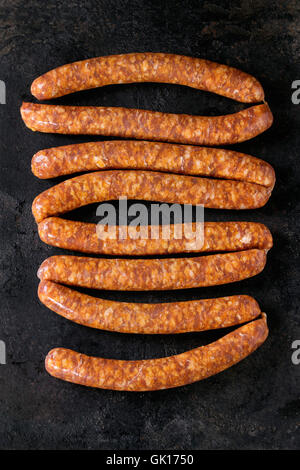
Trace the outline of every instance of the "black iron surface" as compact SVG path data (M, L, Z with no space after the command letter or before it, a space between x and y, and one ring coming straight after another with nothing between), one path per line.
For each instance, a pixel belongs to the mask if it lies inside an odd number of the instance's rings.
M109 0L70 1L0 0L0 79L6 83L6 105L0 105L0 149L1 165L0 182L1 252L0 279L1 283L0 340L5 341L7 349L7 365L0 365L0 449L15 449L252 449L299 448L300 401L299 396L300 367L291 363L292 341L300 339L299 316L299 201L300 105L291 103L292 82L300 78L299 58L300 46L300 6L298 1L183 1ZM170 52L205 58L238 67L256 76L264 86L267 100L274 114L274 125L269 131L248 142L232 147L270 162L275 167L277 182L272 196L266 207L252 211L205 211L207 220L243 220L264 222L274 235L274 248L269 252L267 265L263 273L249 280L226 286L164 293L132 293L98 292L98 296L114 299L152 302L194 299L236 294L252 294L267 314L270 332L267 342L253 355L234 367L207 380L177 389L150 393L128 393L89 389L60 381L49 376L44 369L44 358L52 347L63 346L96 356L127 359L149 358L171 355L212 341L223 335L224 331L167 336L126 335L93 330L69 322L42 306L37 297L37 268L45 258L64 251L45 246L39 239L31 211L32 200L40 192L53 185L55 181L40 181L31 174L30 165L32 155L42 148L97 139L34 133L25 128L18 112L22 101L35 101L30 92L30 83L39 75L61 64L96 56L137 51ZM215 95L183 87L159 84L137 84L107 87L62 98L56 103L138 107L168 112L213 115L238 111L246 106ZM94 209L86 208L73 217L91 221Z

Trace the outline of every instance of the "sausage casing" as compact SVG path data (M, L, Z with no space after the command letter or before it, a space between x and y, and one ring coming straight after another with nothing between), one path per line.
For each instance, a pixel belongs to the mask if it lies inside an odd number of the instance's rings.
M253 249L239 252L212 255L199 257L159 259L102 259L62 255L49 257L43 262L38 271L38 277L42 280L48 280L69 285L75 285L89 288L132 291L180 289L224 284L238 281L254 276L263 270L266 262L266 250Z
M109 170L85 174L69 179L46 190L36 197L32 206L33 214L37 223L50 216L59 215L88 204L118 199L125 196L129 199L136 199L172 203L202 205L208 208L233 209L247 209L261 207L266 203L270 196L272 189L252 183L228 180L217 180L205 178L161 173L157 172L134 170L123 171L113 170Z
M53 311L66 318L79 324L94 328L125 333L150 334L171 334L223 328L249 321L260 315L260 309L255 299L246 295L241 295L212 299L197 300L181 302L157 303L135 303L121 302L97 298L83 294L51 281L41 281L38 290L39 298L43 304Z
M103 236L109 232L101 232L101 238L97 232L97 224L73 221L50 216L38 224L38 230L41 240L50 245L79 252L112 255L123 255L138 256L193 252L239 251L253 248L268 249L272 247L272 235L265 225L252 222L204 222L202 236L193 240L186 235L183 225L176 224L180 229L181 238L176 238L176 226L170 225L169 237L165 237L161 226L154 227L144 226L141 230L141 238L134 238L136 227L126 226L127 237L122 238L118 237L119 226L110 227L117 238L113 239ZM196 224L190 224L190 230L195 234ZM156 239L151 236L152 228L154 233L159 235ZM120 229L124 231L124 226Z
M92 142L63 146L41 150L33 156L31 166L33 173L38 177L44 179L80 172L105 169L134 169L160 171L183 174L195 175L244 181L273 187L275 182L275 174L272 166L260 159L241 153L229 150L192 146L187 146L163 143L142 141L104 141L102 142Z
M151 391L176 387L192 383L214 375L234 365L256 350L266 339L268 335L268 329L265 313L262 317L236 329L213 343L177 355L156 359L129 361L108 359L92 357L62 348L57 348L50 351L46 358L45 364L47 372L57 378L67 381L87 386L113 390L134 391Z
M155 53L132 53L93 58L64 65L50 71L34 80L31 87L32 94L39 100L55 98L79 91L114 84L144 82L156 82L178 84L212 92L243 102L254 102L263 101L264 97L263 89L259 82L252 76L237 69L206 60L173 54Z
M214 146L232 144L245 141L254 137L265 131L272 125L273 117L267 104L253 106L236 113L223 116L199 116L180 114L171 114L139 109L132 109L117 107L73 106L50 105L27 103L23 103L21 109L21 115L27 127L34 131L64 134L88 134L112 136L145 140L153 140L201 145Z

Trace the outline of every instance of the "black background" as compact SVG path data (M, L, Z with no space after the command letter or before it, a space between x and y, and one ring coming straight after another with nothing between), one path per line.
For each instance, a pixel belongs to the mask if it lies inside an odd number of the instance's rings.
M299 60L300 44L300 3L296 0L284 1L136 1L89 0L49 1L0 0L0 77L7 87L7 105L0 105L1 207L1 286L0 337L7 345L7 365L0 365L0 448L5 449L252 449L299 448L300 401L299 396L300 367L291 363L292 341L300 339L299 318L299 197L299 107L291 102L291 83L300 78ZM271 198L264 208L253 211L205 211L206 220L244 220L264 222L273 232L274 248L269 252L267 265L263 273L251 279L227 286L161 293L129 293L97 292L98 296L121 300L158 301L185 300L243 293L253 295L267 314L270 331L269 339L257 352L235 367L204 381L176 389L149 393L127 393L84 388L51 378L44 369L44 358L51 347L62 346L97 356L132 359L166 356L208 343L223 335L225 331L171 336L136 336L92 330L72 323L58 316L40 304L37 297L37 268L46 257L64 251L45 246L39 239L31 211L32 200L38 193L52 185L55 181L40 181L31 174L30 163L32 155L41 148L98 139L31 133L20 120L19 110L22 100L35 101L29 92L32 80L49 69L70 62L96 56L137 51L171 52L205 58L238 67L256 76L263 84L269 104L274 114L274 125L270 130L249 142L238 145L233 148L262 158L274 166L278 180ZM178 86L158 84L138 84L106 87L54 100L58 103L138 107L169 112L210 115L231 113L243 109L245 105L211 94ZM95 209L86 208L74 217L90 221Z

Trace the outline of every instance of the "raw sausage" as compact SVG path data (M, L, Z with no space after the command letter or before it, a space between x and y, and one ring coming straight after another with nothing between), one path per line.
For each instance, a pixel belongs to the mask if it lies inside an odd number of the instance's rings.
M93 58L64 65L50 71L34 80L31 87L32 94L39 100L55 98L79 91L114 84L145 82L156 82L178 84L216 93L242 102L253 102L264 101L264 92L262 86L254 77L237 69L224 65L201 59L172 54L156 53L133 53Z
M172 203L202 205L208 208L233 209L248 209L262 207L270 197L272 188L251 183L228 180L216 180L205 178L167 174L157 172L134 170L123 171L113 170L108 170L86 174L69 179L48 189L37 196L33 202L32 208L33 214L37 223L50 216L62 214L88 204L118 199L125 196L129 199L136 199Z
M219 254L199 257L159 259L102 259L62 255L50 257L43 262L38 271L38 277L42 280L48 280L69 285L75 285L89 288L132 291L180 289L224 284L239 281L253 276L263 271L266 261L266 250L253 249L233 253Z
M134 238L136 234L136 226L121 227L122 237L126 232L126 237L122 238L118 236L119 232L119 226L110 227L111 233L116 239L110 238L110 233L105 231L97 232L97 224L72 221L55 217L45 219L38 224L38 230L41 240L50 245L79 252L100 254L140 256L190 252L202 252L233 251L244 250L253 248L268 249L272 247L272 235L265 225L252 222L205 222L196 238L196 223L191 224L186 232L184 224L170 225L169 232L163 232L162 226L144 226L140 228L140 238ZM158 235L156 239L151 234ZM194 238L190 235L192 231Z
M268 328L265 313L262 317L238 328L213 343L177 355L156 359L126 361L122 360L106 359L87 356L68 349L58 348L51 350L46 357L45 366L48 373L57 378L82 385L106 389L128 391L151 391L181 386L201 380L216 374L239 362L257 349L266 339L268 335Z
M116 107L66 106L23 103L21 110L21 114L26 126L35 131L65 134L90 134L163 141L212 146L217 145L238 143L252 138L265 131L272 125L273 117L267 104L253 106L234 114L213 117L178 114L170 114L146 110L132 109Z
M253 106L236 113L223 116L215 116L211 117L180 114L170 114L146 110L115 107L73 106L50 105L27 103L23 103L21 110L22 117L27 127L34 131L64 134L89 134L162 141L211 146L231 144L245 141L254 137L268 129L272 125L273 117L267 104Z
M111 234L116 238L110 238L110 233L105 231L97 232L97 224L73 221L50 216L38 224L38 230L41 240L50 245L79 252L112 255L123 255L138 256L190 252L196 252L239 251L253 248L268 249L272 247L272 235L265 225L252 222L204 222L200 239L189 237L191 233L196 234L196 223L171 225L168 232L164 232L162 226L146 226L140 227L140 238L136 238L136 227L128 226L121 226L122 236L126 234L125 238L118 237L119 231L119 226L111 226ZM189 230L185 231L185 226L189 225ZM152 237L152 233L157 234L157 238ZM180 239L175 237L180 235Z
M171 334L223 328L249 321L260 315L260 308L254 298L246 295L241 295L212 299L197 300L181 302L159 303L131 303L115 301L92 297L78 292L61 285L48 281L41 281L38 290L38 295L41 302L53 311L66 318L79 324L94 328L125 333L150 334Z
M80 172L105 169L141 169L193 175L200 175L226 179L239 180L273 187L275 182L275 174L271 165L257 158L241 153L229 150L143 141L103 141L69 145L41 150L33 156L31 165L32 171L37 177L44 179Z

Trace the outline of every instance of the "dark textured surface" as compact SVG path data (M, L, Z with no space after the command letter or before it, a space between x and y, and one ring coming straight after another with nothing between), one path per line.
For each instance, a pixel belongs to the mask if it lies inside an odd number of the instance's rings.
M291 341L300 339L299 316L299 195L300 107L291 103L291 82L300 78L299 60L300 44L300 6L298 0L282 1L165 1L48 1L0 0L0 77L7 85L7 105L0 105L1 203L1 286L0 337L7 344L7 365L0 365L0 448L44 449L89 448L112 449L246 449L299 448L300 401L299 396L300 367L291 363ZM231 285L168 293L98 293L108 298L147 301L192 299L233 294L249 294L254 296L268 315L270 335L267 341L256 353L228 371L199 383L173 390L135 394L88 389L53 379L44 371L44 357L51 348L61 346L98 356L127 359L158 357L177 353L209 342L223 335L224 331L173 336L138 336L96 331L71 323L48 310L39 303L36 292L38 283L36 272L39 265L47 256L64 252L45 245L39 241L30 206L33 199L39 192L52 185L54 181L39 181L30 172L30 161L34 152L47 147L91 140L87 138L35 134L25 128L19 116L21 100L33 101L29 89L33 79L55 66L94 56L136 51L157 51L186 54L230 64L254 75L262 82L275 119L273 127L263 135L233 148L264 159L274 165L277 175L277 183L270 201L263 209L245 212L205 211L208 220L244 220L265 222L273 232L275 245L269 254L266 270L255 278ZM169 112L215 115L237 111L245 106L208 93L177 86L140 84L108 87L58 99L56 103L137 107ZM92 220L93 208L77 211L76 218Z

